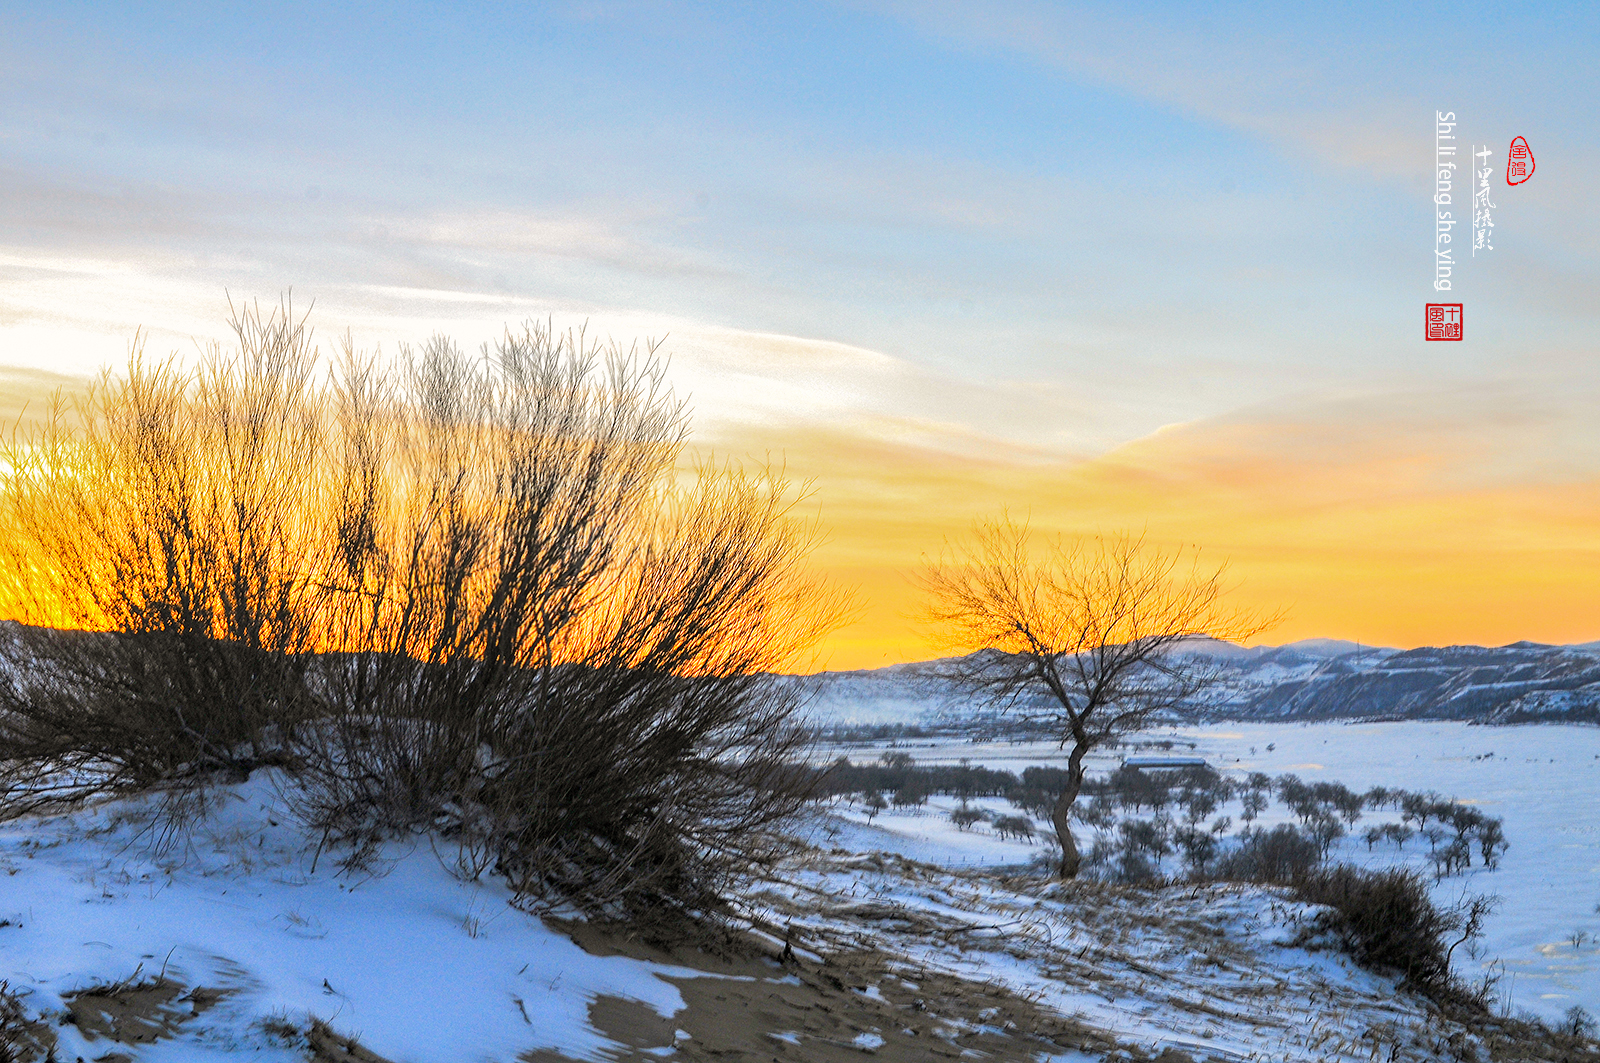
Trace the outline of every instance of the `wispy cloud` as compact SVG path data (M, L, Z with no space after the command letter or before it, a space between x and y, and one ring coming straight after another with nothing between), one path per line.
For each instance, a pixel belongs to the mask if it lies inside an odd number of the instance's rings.
M1541 61L1531 64L1525 42L1496 20L1404 17L1392 7L1301 9L1289 17L1240 10L1026 2L1005 4L992 0L879 1L870 3L958 47L1026 56L1072 76L1099 82L1204 119L1269 139L1293 153L1387 178L1414 176L1427 169L1427 123L1434 105L1473 107L1477 120L1499 122L1522 115L1529 100L1539 100L1543 111L1581 112L1576 100L1593 96L1594 70L1574 61L1572 12L1544 11Z

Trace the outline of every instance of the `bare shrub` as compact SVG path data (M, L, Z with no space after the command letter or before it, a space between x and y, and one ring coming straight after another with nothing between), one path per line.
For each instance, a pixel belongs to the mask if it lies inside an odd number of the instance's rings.
M1132 885L1144 885L1161 883L1162 877L1158 865L1152 864L1147 854L1139 849L1123 844L1116 852L1116 862L1110 865L1112 879L1118 883Z
M1112 859L1119 853L1119 846L1107 835L1101 834L1096 837L1084 859L1086 868L1102 877L1108 877Z
M1486 867L1492 870L1497 868L1500 857L1510 845L1505 836L1502 821L1496 818L1487 820L1482 827L1479 836L1481 856Z
M1268 808L1268 800L1263 790L1251 789L1246 791L1242 798L1242 807L1241 818L1246 824L1250 823Z
M1108 832L1115 827L1118 819L1116 804L1109 794L1101 794L1076 809L1078 820L1099 832Z
M1565 1012L1562 1020L1556 1028L1558 1034L1572 1041L1580 1043L1594 1039L1600 1028L1593 1017L1582 1006L1574 1005Z
M1219 844L1217 834L1211 831L1200 830L1191 825L1176 828L1173 833L1173 837L1184 858L1185 865L1192 877L1199 878L1206 874L1217 852Z
M791 720L798 692L767 679L834 621L838 601L802 567L818 529L792 516L798 496L780 474L702 465L685 485L675 477L685 422L654 358L534 328L506 335L491 356L471 360L442 339L410 357L398 397L377 391L358 368L346 370L342 425L345 452L341 534L346 640L363 651L327 659L316 677L333 713L306 736L299 808L358 864L380 840L398 831L437 831L461 845L464 872L481 871L489 856L522 894L594 903L660 898L709 900L723 875L761 856L777 841L772 829L799 808L815 776L796 767L807 736ZM364 470L398 463L401 475L385 479Z
M934 765L918 766L908 757L892 766L881 763L852 764L847 757L841 756L829 767L820 782L821 791L830 795L863 793L873 790L897 790L909 777L918 776L927 792L948 794L965 801L978 796L992 797L1013 794L1019 786L1016 776L1009 772L968 766Z
M1474 897L1453 908L1441 909L1433 903L1425 880L1415 871L1403 869L1368 871L1343 865L1302 875L1294 884L1297 893L1307 901L1328 906L1335 912L1329 924L1342 938L1356 960L1366 965L1396 971L1407 984L1436 999L1467 1003L1472 996L1453 975L1450 965L1454 949L1481 936L1483 921L1492 910L1493 898Z
M1317 843L1322 858L1326 859L1334 843L1346 833L1344 823L1333 813L1324 807L1318 807L1304 820L1306 832Z
M1032 822L1027 816L997 816L992 825L995 832L1000 838L1014 838L1020 840L1031 840L1034 835L1034 827Z
M948 819L962 831L969 830L973 825L983 820L984 816L979 810L964 807L953 810Z
M1270 831L1248 830L1242 834L1243 845L1217 859L1212 877L1225 880L1258 882L1291 887L1302 900L1330 908L1321 925L1337 934L1345 949L1362 965L1399 974L1405 984L1445 1007L1475 1015L1484 1014L1494 983L1488 980L1476 987L1467 985L1451 971L1454 950L1466 944L1471 952L1496 899L1476 895L1451 908L1436 907L1421 873L1408 869L1366 870L1345 865L1322 867L1323 848L1316 839L1285 823Z
M1119 823L1121 861L1119 865L1119 878L1125 882L1147 881L1160 875L1164 858L1173 852L1173 834L1170 820L1159 816L1151 820L1131 819ZM1141 870L1148 866L1149 872Z
M929 793L923 779L915 775L910 775L893 792L891 800L896 808L920 807L926 803Z
M1459 837L1450 840L1442 846L1438 846L1429 855L1435 869L1436 878L1440 879L1466 870L1470 865L1471 849L1465 840Z
M1058 800L1059 794L1037 788L1019 787L1007 793L1007 799L1010 804L1034 816L1047 817Z
M429 833L466 875L500 870L521 894L603 904L624 898L708 903L722 875L772 850L775 826L799 808L815 775L798 767L807 737L792 721L798 688L770 681L840 615L840 600L804 568L819 528L795 515L802 495L777 471L682 462L688 421L655 356L529 325L472 358L441 337L402 357L398 377L347 343L325 379L307 333L286 307L237 313L238 352L205 351L194 369L132 357L126 377L104 377L87 401L32 440L13 440L3 487L9 535L1 552L11 614L39 626L19 629L0 707L5 813L121 787L197 787L217 772L279 762L297 771L288 793L305 819L354 866L396 832Z
M1368 828L1362 835L1367 844L1370 851L1376 843L1385 841L1392 842L1398 848L1403 849L1405 842L1411 838L1414 832L1410 827L1404 824L1388 823Z
M1247 829L1240 834L1241 844L1218 858L1214 874L1220 879L1280 884L1287 884L1309 872L1321 863L1323 852L1318 842L1291 825L1281 824L1269 830Z
M114 788L202 778L211 772L282 761L294 731L315 709L304 679L328 593L323 577L328 543L310 516L318 512L319 413L311 380L316 360L307 332L286 305L270 312L246 306L233 315L238 349L208 348L193 369L145 359L137 344L124 377L103 376L72 410L58 404L43 432L9 442L0 494L7 534L0 552L10 615L23 621L0 697L0 758L7 762L2 810L9 814Z
M1204 791L1196 791L1183 795L1182 803L1187 823L1192 826L1211 815L1217 809L1217 800L1215 795Z

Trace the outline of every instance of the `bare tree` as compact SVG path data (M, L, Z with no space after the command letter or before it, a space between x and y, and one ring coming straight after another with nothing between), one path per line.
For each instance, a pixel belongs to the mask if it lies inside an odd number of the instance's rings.
M1070 827L1070 812L1082 785L1086 754L1118 736L1144 727L1155 713L1186 704L1215 680L1215 662L1185 643L1205 636L1238 642L1270 626L1275 619L1225 606L1224 566L1205 567L1194 551L1157 549L1140 536L1120 534L1083 541L1051 538L1036 550L1028 527L1004 518L977 524L971 537L925 568L919 577L930 601L927 614L953 645L980 649L943 667L944 674L1002 708L1018 710L1050 726L1069 753L1066 785L1053 806L1052 819L1062 850L1060 877L1075 878L1081 861Z

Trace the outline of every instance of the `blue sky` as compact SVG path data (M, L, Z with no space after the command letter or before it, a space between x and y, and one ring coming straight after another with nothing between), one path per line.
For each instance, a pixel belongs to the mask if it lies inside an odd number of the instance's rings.
M675 379L693 395L702 440L739 451L795 453L830 504L820 432L851 453L889 445L905 469L950 458L1059 470L1180 439L1180 454L1153 460L1189 485L1233 481L1268 459L1280 477L1326 476L1354 500L1386 497L1365 456L1428 471L1407 492L1578 488L1600 479L1595 285L1600 268L1595 101L1600 14L1592 5L1086 5L970 3L706 4L592 2L538 5L0 5L0 364L81 375L122 356L135 327L160 351L223 333L224 295L272 298L291 285L320 328L389 347L442 329L471 344L528 315L629 335L670 334ZM1422 341L1422 304L1430 300L1432 114L1457 111L1461 136L1504 152L1513 135L1528 138L1540 166L1528 185L1499 189L1495 251L1457 271L1469 338L1459 345ZM39 382L13 373L12 401ZM1216 444L1249 437L1249 459Z

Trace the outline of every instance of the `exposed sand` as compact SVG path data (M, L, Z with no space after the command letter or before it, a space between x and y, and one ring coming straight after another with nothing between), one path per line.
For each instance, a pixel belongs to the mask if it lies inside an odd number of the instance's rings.
M624 955L705 971L708 977L664 977L680 989L687 1007L669 1020L639 1002L612 997L598 997L590 1007L590 1022L619 1045L608 1058L618 1061L660 1059L660 1049L675 1048L674 1060L803 1060L807 1063L858 1061L866 1055L896 1063L971 1057L974 1051L992 1059L1073 1058L1074 1049L1093 1053L1094 1060L1117 1046L1071 1020L1040 1009L1001 988L905 968L870 950L832 954L821 964L797 956L781 961L777 949L751 936L685 938L675 943L646 944L622 928L563 922L562 927L586 950L598 955ZM522 1056L526 1063L557 1063L570 1057L546 1052Z

